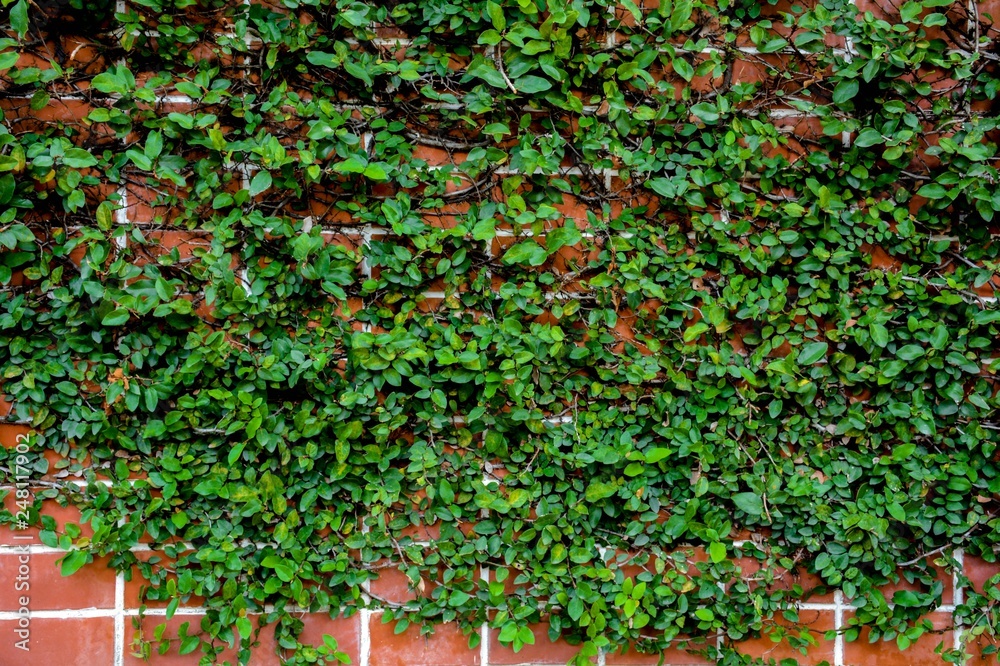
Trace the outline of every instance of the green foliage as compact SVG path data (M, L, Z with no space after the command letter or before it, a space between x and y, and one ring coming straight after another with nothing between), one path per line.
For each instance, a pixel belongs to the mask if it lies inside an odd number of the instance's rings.
M37 454L35 476L52 475L31 509L48 544L70 549L62 568L69 574L101 555L146 577L148 601L206 600L207 618L169 638L159 627L135 647L197 653L209 664L231 643L245 664L258 633L249 615L277 625L279 647L294 664L343 662L335 642L303 647L295 608L344 613L380 608L399 631L456 620L470 636L487 621L514 650L541 640L529 627L540 621L580 648L580 664L602 650L682 647L731 664L748 663L739 642L765 634L806 652L819 637L798 629L797 603L830 589L841 590L856 609L843 633L853 641L863 629L904 649L931 628L922 617L942 603L933 563L953 569L956 549L994 561L999 542L996 374L1000 314L996 302L998 28L972 4L914 0L877 15L840 0L790 6L741 1L661 0L657 6L601 0L285 0L279 4L179 0L78 4L75 21L58 20L19 0L6 3L7 37L0 39L0 349L1 388L13 405L7 420L31 425L33 451L60 455L54 470ZM954 614L974 636L997 633L996 585L968 592ZM65 52L28 59L44 40L75 29L92 40L93 62ZM405 603L381 598L368 583L397 567L420 593ZM37 515L44 497L80 506L94 534ZM155 556L138 561L130 548L148 541ZM818 575L819 587L799 585L798 572ZM884 588L903 579L912 585L887 597Z

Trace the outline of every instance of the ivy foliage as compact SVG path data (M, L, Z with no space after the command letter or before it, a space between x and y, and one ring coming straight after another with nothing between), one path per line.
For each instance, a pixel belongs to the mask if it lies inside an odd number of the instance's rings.
M31 426L36 517L47 543L71 549L62 566L68 574L100 555L147 578L147 602L202 602L207 619L173 639L157 632L137 650L179 649L211 664L228 644L246 664L258 632L252 616L277 625L279 647L291 663L337 663L337 643L303 647L296 610L379 611L401 631L457 621L475 645L486 622L515 650L533 642L536 622L580 647L579 664L603 650L684 648L729 664L748 664L742 641L764 635L804 651L823 637L800 621L798 603L836 589L854 606L842 632L907 646L933 627L923 616L943 603L939 569L953 569L957 549L993 562L1000 539L996 374L998 365L997 246L998 28L979 3L932 0L880 3L652 0L249 0L73 0L45 3L4 0L0 63L0 375L11 421ZM1000 622L996 588L967 590L954 615L966 630L960 650L943 644L942 659L958 663L969 641L993 637ZM377 579L393 568L416 590L412 601L379 597ZM86 532L44 514L43 499L81 507Z

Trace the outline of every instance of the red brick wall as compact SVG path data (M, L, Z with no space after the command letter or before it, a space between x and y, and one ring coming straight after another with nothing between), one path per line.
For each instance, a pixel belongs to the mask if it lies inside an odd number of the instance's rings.
M138 599L142 583L139 575L129 581L109 567L107 559L97 561L68 578L62 577L56 564L63 552L40 544L36 529L14 533L4 530L0 537L0 631L0 663L28 666L125 666L145 663L135 655L133 641L139 634L150 640L167 613L163 604L148 603L141 620ZM564 664L579 650L565 642L551 643L544 625L534 627L536 643L516 652L499 644L496 629L481 628L481 645L470 650L468 637L449 625L442 625L432 637L421 637L415 628L395 635L393 623L383 624L380 612L364 610L348 618L331 619L327 613L301 614L305 627L302 641L320 643L324 634L332 635L354 664L364 666L468 666L541 664ZM804 657L784 643L777 645L766 638L745 642L745 653L775 659L797 659L801 665L828 662L834 666L936 666L943 663L935 650L942 642L946 649L959 646L961 628L952 631L951 611L963 601L963 582L981 590L989 577L1000 573L1000 566L965 556L963 563L967 582L956 576L944 576L943 605L928 618L940 632L926 634L902 653L894 642L869 643L864 633L855 641L846 641L843 636L821 641ZM801 606L800 623L820 632L848 628L853 606L839 593L817 596ZM411 595L403 575L387 575L377 582L371 591L384 599L403 601ZM189 622L193 632L204 616L196 602L181 606L168 624L164 637L176 637L181 624ZM251 664L267 666L283 663L275 651L273 630L263 629ZM21 595L30 597L30 651L15 648ZM593 663L615 666L657 664L661 655L601 654ZM178 656L175 645L165 657L154 653L148 663L164 666L195 666L199 653ZM991 642L972 640L970 665L996 663L996 656L981 653ZM663 654L666 666L710 663L678 650ZM53 508L50 514L61 520L77 520L71 510ZM14 589L18 579L31 583L28 592ZM808 585L810 581L795 577L791 582ZM6 436L12 428L1 426ZM896 590L885 590L887 599Z
M138 634L150 638L167 613L164 607L149 603L140 622L138 575L129 581L109 567L108 559L96 561L68 579L60 575L56 562L64 552L41 544L36 529L0 533L0 664L31 666L122 666L144 662L133 654L133 640ZM470 650L468 636L445 624L431 637L422 637L414 628L397 635L392 624L383 624L380 612L363 610L348 618L331 619L327 614L303 614L304 641L321 642L324 634L332 635L354 664L365 666L450 666L538 664L563 664L578 651L574 646L549 641L546 626L535 626L535 643L517 653L497 641L497 631L482 627L480 646ZM943 630L926 635L902 654L893 643L868 643L864 634L854 641L846 641L841 631L849 626L853 606L839 593L816 597L801 607L801 622L817 630L838 632L837 638L821 641L806 659L783 644L777 647L766 638L746 642L745 651L765 658L798 660L804 664L828 662L836 666L930 665L942 663L934 651L942 642L946 649L959 646L962 628L952 629L951 613L962 600L966 584L981 590L989 577L1000 572L1000 567L967 556L963 562L966 581L957 575L944 577L944 604L928 619ZM87 101L72 95L56 96L41 110L29 111L27 98L4 97L0 103L12 123L78 122L92 110ZM171 212L150 208L151 193L127 187L120 190L126 204L117 221L142 227ZM664 663L668 666L708 663L677 650L664 655L600 654L593 662L609 666ZM148 230L147 234L159 238L164 252L176 247L183 258L208 237L204 232ZM774 121L779 130L800 138L820 132L815 119L791 112ZM369 591L381 598L401 600L412 594L402 576L387 574ZM183 623L197 626L204 615L196 603L181 607L168 624L166 636L175 635ZM282 663L266 628L251 663L257 666ZM152 655L149 663L164 665L194 665L199 654L177 655L175 644L167 656ZM27 621L20 611L23 596L27 598L30 618L30 651L18 650L16 629ZM347 245L360 245L376 231L367 228L348 230L330 240ZM568 198L561 211L585 229L587 206ZM12 448L26 427L0 424L0 441ZM51 505L46 512L61 522L78 522L80 517L74 510ZM419 146L416 156L431 162L452 159L445 151ZM191 107L190 101L177 96L162 99L164 112ZM971 664L995 663L995 657L980 654L986 644L973 643ZM760 80L764 74L745 67L737 71L735 81ZM76 58L89 58L93 55L70 44L61 48ZM807 150L795 140L782 149L792 157ZM507 238L499 237L492 252L499 256ZM7 508L16 512L14 493L7 496ZM428 292L429 303L440 301L440 293ZM318 201L313 214L324 215L325 207ZM9 405L0 401L0 415L9 411ZM621 333L627 338L632 333L625 324ZM441 216L461 210L444 208ZM609 171L606 177L612 182L617 173ZM93 192L96 201L108 193ZM31 589L18 589L26 579ZM486 580L492 573L483 569L482 575Z

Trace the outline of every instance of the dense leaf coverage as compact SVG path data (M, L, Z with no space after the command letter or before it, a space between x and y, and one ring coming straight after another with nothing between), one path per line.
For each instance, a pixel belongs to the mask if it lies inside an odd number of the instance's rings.
M933 563L951 568L955 547L991 560L1000 541L995 381L999 314L993 300L1000 249L996 244L999 33L984 4L927 0L858 8L842 0L786 6L745 1L467 0L285 0L275 5L204 0L73 0L50 3L4 0L8 37L0 40L0 374L13 422L30 423L32 450L59 453L60 464L36 456L37 496L80 505L94 535L44 519L46 542L79 549L63 561L67 572L104 553L129 570L141 539L160 555L139 561L153 601L204 597L209 618L170 648L212 655L235 640L245 661L264 605L293 663L334 663L335 649L296 649L300 623L289 609L381 609L402 628L456 620L470 633L488 621L515 649L535 639L526 627L541 620L581 648L581 662L601 649L685 647L736 665L742 639L764 633L806 648L817 636L799 633L795 604L818 591L840 589L856 608L843 631L853 641L862 625L904 648L930 627L919 618L942 603ZM972 636L997 630L997 598L968 589L955 614ZM367 584L388 568L402 569L420 595L405 603L382 598ZM904 577L907 591L882 592Z

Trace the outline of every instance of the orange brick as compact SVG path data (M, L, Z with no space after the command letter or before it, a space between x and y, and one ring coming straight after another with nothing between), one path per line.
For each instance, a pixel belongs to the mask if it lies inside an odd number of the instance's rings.
M0 555L0 579L10 582L0 590L0 611L17 610L20 606L20 596L27 596L30 600L29 608L33 611L94 608L103 609L115 608L115 570L109 567L110 558L100 558L82 568L70 577L63 577L56 562L63 555L46 553L33 553L27 554L5 553ZM28 590L17 590L14 581L22 575L30 586Z
M61 506L54 500L44 500L42 504L41 516L51 516L56 522L57 531L62 532L67 524L75 524L80 526L84 536L92 535L93 531L88 524L80 525L81 517L80 510L73 506ZM13 544L22 545L26 543L42 544L39 535L39 528L34 526L18 531L11 526L0 527L0 544ZM11 491L4 499L4 508L12 513L18 512L15 494ZM21 537L31 537L29 540Z
M905 664L909 666L938 666L942 663L940 655L933 653L938 644L943 642L946 650L953 646L953 633L950 629L952 623L950 614L936 612L927 616L934 625L936 633L926 633L905 651L900 651L895 640L888 641L880 640L874 643L869 642L870 631L866 628L862 630L857 640L845 643L844 650L845 663L854 666L885 666L889 664Z
M981 558L965 555L964 560L965 575L969 580L975 592L984 593L987 582L991 577L1000 573L1000 563L996 562L991 563L986 561Z
M793 624L782 618L777 618L766 625L761 637L740 642L737 646L741 653L765 659L774 659L779 662L786 659L793 659L803 666L828 662L832 663L834 659L834 640L825 640L824 633L835 628L834 611L800 610L798 622ZM808 642L806 655L791 644L790 638ZM788 631L783 637L781 631Z
M126 609L135 609L143 604L149 608L165 608L169 604L169 600L143 598L149 593L151 586L150 581L143 577L139 566L134 566L131 575L131 579L124 582L124 601ZM174 561L162 553L151 551L141 551L135 553L136 558L142 562L149 562L155 558L154 571L163 572L165 567L174 567ZM205 600L201 597L192 595L185 601L180 602L179 606L190 608L202 606ZM177 579L174 574L168 573L167 578ZM165 587L162 593L166 595Z
M516 652L509 646L503 646L498 639L500 629L490 629L489 660L491 664L508 665L533 664L564 664L580 652L580 646L567 643L563 638L553 643L548 636L549 624L545 622L533 626L532 630L535 637L535 643L530 645L524 645L520 651ZM596 658L590 660L596 663Z
M313 613L300 617L304 624L303 633L298 638L303 644L322 645L324 634L328 634L336 640L338 645L338 650L349 655L352 664L360 664L360 612L349 618L340 617L334 618L322 613Z
M28 652L17 649L12 644L15 639L14 631L19 626L16 620L0 620L0 635L4 636L5 642L0 652L4 664L23 666L84 666L109 665L114 663L114 620L110 617L53 619L36 617L30 620L30 643Z
M178 640L181 625L188 623L186 635L197 635L201 633L200 626L204 616L200 615L176 615L168 621L162 616L147 616L143 618L127 618L125 629L125 651L124 666L190 666L197 663L203 653L200 647L185 655L179 655ZM160 654L159 650L162 642L155 640L157 626L166 624L166 628L161 635L163 641L169 641L169 647L165 654ZM229 659L231 663L235 663L236 650L228 649L221 654L220 659ZM150 642L147 646L142 646L137 642L139 639ZM148 656L148 660L142 656Z
M671 647L661 652L649 654L641 653L631 649L627 650L623 653L619 651L611 652L605 655L605 665L610 666L659 666L661 662L665 666L706 666L715 663L680 649ZM693 649L702 648L705 645L695 645Z
M395 622L383 624L381 614L376 613L370 617L370 666L476 666L481 663L479 649L469 649L469 639L455 624L445 624L437 625L433 634L428 636L421 636L417 627L408 627L406 631L400 634L394 634Z

